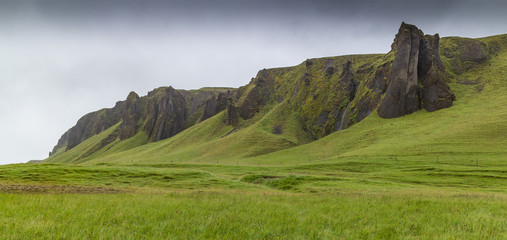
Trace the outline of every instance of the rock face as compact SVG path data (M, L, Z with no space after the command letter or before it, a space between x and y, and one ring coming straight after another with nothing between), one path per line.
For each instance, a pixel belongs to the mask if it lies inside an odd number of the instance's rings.
M184 129L184 121L186 120L187 110L185 107L185 99L182 94L181 94L171 87L165 89L164 93L157 96L154 92L149 93L147 97L152 97L148 103L147 117L143 129L152 141L157 141L168 138L178 133Z
M244 119L248 119L254 116L260 109L260 107L268 103L273 95L274 91L274 78L270 75L268 70L264 69L259 72L252 82L249 87L244 94L244 96L241 96L238 101L238 105L239 115Z
M454 37L447 40L450 44L448 44L442 48L442 55L449 60L450 70L456 74L461 74L466 71L473 67L487 62L489 58L489 50L491 54L495 54L501 47L501 43L499 43L488 46L483 42L476 39Z
M235 104L230 103L227 108L227 115L225 124L235 127L237 126L239 121L237 108L233 105Z
M83 155L83 157L90 155L101 148L113 142L118 138L121 140L126 140L136 135L140 131L144 131L148 136L150 141L157 141L168 138L180 132L190 126L209 117L214 115L219 112L226 109L230 97L234 92L230 90L195 90L192 92L181 90L176 90L171 87L162 87L152 91L146 96L140 97L134 92L130 93L125 101L117 102L113 108L105 109L87 114L77 121L76 125L63 134L54 148L50 155L62 150L66 151L71 149L87 139L119 123L119 127L103 140L89 152ZM202 118L192 119L192 115L202 116Z
M378 67L375 72L373 78L366 80L366 87L371 93L359 97L355 106L354 109L357 113L356 121L358 122L362 120L368 116L372 112L376 109L381 99L382 95L386 92L388 84L388 78L391 73L391 68L392 62L386 62Z
M354 78L350 60L348 61L342 66L342 71L339 77L338 85L341 90L341 95L346 97L342 101L348 103L343 108L336 116L336 121L334 125L334 130L337 131L342 130L347 128L348 124L348 119L347 117L350 111L350 104L355 98L359 82L355 81ZM328 132L324 132L326 135L329 134L329 130Z
M79 119L75 126L70 129L62 135L57 144L53 149L52 153L54 153L61 148L65 148L64 151L71 149L90 137L99 133L109 128L117 123L121 120L122 113L124 106L124 102L117 102L114 108L108 109L104 109L94 112L87 114Z
M339 79L339 83L344 91L344 93L349 96L348 97L349 101L352 101L355 97L357 89L359 82L355 81L353 75L353 73L351 65L352 64L349 60L343 65L342 69L343 69L341 74L340 75Z
M120 126L119 135L120 140L124 140L134 136L137 133L139 126L138 122L141 117L139 102L139 96L135 92L131 92L128 96L126 100L124 105L124 109L122 115L122 121Z
M445 73L438 51L439 38L438 34L433 36L424 36L422 31L413 25L402 23L398 33L392 46L392 50L394 53L394 59L390 75L388 79L388 86L384 97L378 108L378 113L381 118L393 118L412 113L423 108L429 111L433 111L452 106L452 101L456 99L444 81Z
M148 138L147 142L159 141L173 136L193 125L225 111L224 124L234 127L234 131L238 131L260 118L252 118L258 114L274 113L265 119L267 124L272 124L271 129L274 134L294 134L290 139L298 139L296 144L310 141L347 128L353 124L361 121L375 111L383 118L395 118L423 109L430 112L452 106L455 97L446 83L451 75L446 70L439 54L440 39L438 34L426 35L415 26L402 23L391 47L391 51L387 54L353 55L315 59L308 59L298 66L282 68L263 69L246 85L237 89L209 88L187 91L164 87L153 90L146 96L140 97L132 91L125 101L117 102L113 108L100 110L83 116L76 125L63 134L51 154L71 149L87 139L118 124L118 128L114 129L83 156L88 156L118 140L123 141L144 132ZM444 43L443 54L446 64L455 75L467 68L461 62L477 64L485 63L488 59L488 46L476 40L458 39L465 45Z
M232 92L230 91L226 91L228 92L222 92L217 95L219 96L213 96L208 99L205 104L204 109L204 110L200 119L200 121L203 121L213 116L226 109L227 109L228 105L231 101L232 96Z
M430 112L445 108L451 107L455 97L446 83L447 74L439 54L439 37L437 33L435 36L427 35L425 36L422 42L424 47L420 49L419 58L418 73L419 83L422 84L422 95L420 101L422 101L422 108L423 108Z

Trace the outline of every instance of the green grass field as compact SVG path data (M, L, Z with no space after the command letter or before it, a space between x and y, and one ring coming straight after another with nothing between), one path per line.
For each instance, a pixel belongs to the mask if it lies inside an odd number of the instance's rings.
M0 238L5 239L270 239L505 239L507 235L507 170L501 161L475 164L474 162L452 163L403 159L399 157L379 158L368 156L364 158L343 157L318 163L267 165L174 163L160 164L102 164L94 165L26 164L0 166Z
M302 131L296 115L288 114L283 103L266 105L254 118L242 122L240 131L223 124L224 112L191 127L169 139L147 144L147 137L141 133L124 142L117 142L84 158L78 157L94 147L118 125L88 139L70 151L53 155L44 164L19 164L0 166L0 239L507 239L507 93L507 52L504 47L485 64L476 66L459 75L452 75L450 86L457 98L453 107L430 113L422 111L394 119L380 119L374 111L369 117L347 129L314 141ZM286 131L282 134L273 134L270 127L275 124L284 124ZM487 43L503 42L504 35L481 39ZM449 44L450 40L443 40L443 45Z
M505 239L507 235L507 179L505 167L456 165L370 158L366 159L344 159L324 164L300 164L288 166L242 166L211 164L144 164L80 166L47 164L25 164L0 166L0 238L5 239L194 239L418 239Z

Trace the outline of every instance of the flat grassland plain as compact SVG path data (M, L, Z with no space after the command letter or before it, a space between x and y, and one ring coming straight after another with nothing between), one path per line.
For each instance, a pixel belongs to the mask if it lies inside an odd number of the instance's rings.
M477 79L478 84L460 84L457 78L450 85L457 98L453 107L430 113L422 111L395 119L381 119L374 113L364 120L348 129L334 133L320 140L296 147L255 157L222 159L214 158L193 160L182 155L179 160L164 161L164 156L153 154L149 163L135 157L135 152L163 146L162 141L121 153L109 162L92 161L79 164L17 164L0 166L0 239L507 239L507 53L504 49L487 64L479 66L461 75L460 79Z

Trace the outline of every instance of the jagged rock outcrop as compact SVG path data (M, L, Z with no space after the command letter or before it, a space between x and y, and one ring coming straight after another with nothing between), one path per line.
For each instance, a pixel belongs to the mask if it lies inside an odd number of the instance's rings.
M354 99L356 95L357 89L359 82L355 81L354 78L351 63L352 65L352 61L347 61L342 67L342 71L339 77L338 85L341 90L341 94L343 97L342 101L347 103L339 112L336 116L336 121L334 124L334 130L337 131L342 130L348 127L348 115L350 111L350 104ZM327 134L330 134L328 132L324 132Z
M268 70L264 69L259 71L256 77L251 84L250 89L247 89L243 96L239 98L238 103L238 107L239 115L244 119L248 119L252 117L259 111L260 107L268 103L271 99L274 93L274 78L270 75Z
M121 118L124 106L124 102L117 102L114 108L108 109L102 109L98 111L86 114L77 121L76 125L63 134L59 140L57 144L53 149L51 153L55 153L59 148L64 148L64 151L71 149L76 146L80 143L89 138L109 128L119 122Z
M418 72L419 84L423 85L420 89L421 93L419 101L422 101L422 108L430 112L445 108L451 107L452 103L455 99L455 96L446 83L447 74L439 54L439 34L432 35L426 35L422 40L423 47L420 50L419 57Z
M443 47L442 51L442 55L449 60L450 70L456 74L461 74L466 71L475 66L486 63L489 58L488 50L488 46L484 43L475 39L454 37L448 40L450 44ZM497 46L493 46L490 50L494 54L501 47Z
M124 140L134 136L137 132L140 124L138 123L141 117L140 107L139 100L139 95L134 92L130 92L126 100L124 105L124 109L122 115L122 120L119 131L119 136L120 140Z
M351 65L351 61L347 61L343 66L342 69L343 69L340 75L339 79L339 84L344 91L345 92L341 94L345 94L348 98L349 101L352 101L355 97L357 89L359 82L355 81L353 75L353 73Z
M444 80L445 72L438 53L438 46L439 38L438 34L433 36L424 36L422 31L413 25L402 23L398 33L392 46L392 50L394 53L394 58L390 75L388 79L388 86L385 95L378 108L378 113L381 118L393 118L412 113L423 108L429 111L433 111L451 106L452 102L455 98Z
M213 96L208 99L205 103L204 105L204 109L201 118L200 116L200 121L206 120L207 119L226 109L227 109L229 103L230 103L232 96L232 92L230 91L226 91L228 92L222 92L217 95L219 96Z
M147 116L143 129L152 141L158 141L172 136L178 133L184 129L184 121L186 120L187 110L185 107L185 100L184 96L171 87L167 87L163 93L158 96L156 96L154 92L149 93L147 97L153 97L148 101Z
M53 149L50 155L54 154L58 151L68 151L87 139L102 132L120 122L119 127L89 151L81 157L85 157L90 155L118 139L125 140L134 136L140 131L145 131L148 136L150 141L158 141L172 136L178 133L199 121L199 119L192 119L191 115L203 116L210 113L212 116L218 112L226 109L230 97L235 92L230 90L221 90L211 89L187 91L183 90L176 90L171 87L162 87L152 91L146 96L140 97L134 92L130 93L125 101L117 102L113 108L105 109L87 114L78 120L77 124L62 135L57 144ZM211 109L210 112L205 113L207 107ZM211 101L213 106L209 107Z
M227 109L226 122L224 122L228 125L235 127L238 125L239 119L238 115L238 111L235 105L231 103L229 103Z
M359 97L351 112L357 112L356 119L356 123L362 120L371 114L378 106L382 96L387 90L388 78L390 76L391 72L392 61L388 61L380 65L375 71L375 75L371 78L366 80L365 87L368 91L363 91L363 95Z

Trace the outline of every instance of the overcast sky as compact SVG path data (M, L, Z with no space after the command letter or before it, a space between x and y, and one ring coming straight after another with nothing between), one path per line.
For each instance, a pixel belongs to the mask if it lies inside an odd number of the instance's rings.
M425 0L320 1L234 0L205 1L89 0L0 0L0 164L23 162L33 159L44 159L62 134L76 123L83 114L106 107L113 107L116 101L124 100L131 90L143 96L156 87L169 86L179 89L195 89L206 86L235 87L246 85L259 69L295 65L309 58L361 53L384 53L389 51L391 43L402 21L416 25L428 34L438 33L442 36L454 36L479 37L507 33L507 1L467 0L463 1Z

